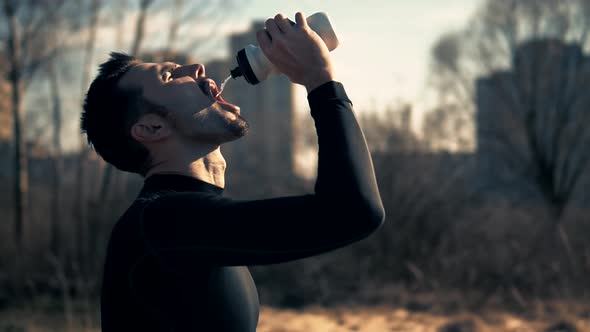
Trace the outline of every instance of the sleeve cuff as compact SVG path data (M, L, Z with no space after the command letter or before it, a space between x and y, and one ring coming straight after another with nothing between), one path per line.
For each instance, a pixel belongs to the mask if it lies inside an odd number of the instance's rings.
M329 101L337 100L340 101L346 101L352 105L351 101L348 97L342 83L335 81L330 81L321 85L310 91L307 97L312 110L319 106Z

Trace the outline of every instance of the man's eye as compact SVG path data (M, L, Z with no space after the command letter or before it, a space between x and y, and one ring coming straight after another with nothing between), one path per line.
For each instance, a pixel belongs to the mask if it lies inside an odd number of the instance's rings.
M173 78L172 77L171 70L167 70L162 74L162 78L164 82L166 82Z

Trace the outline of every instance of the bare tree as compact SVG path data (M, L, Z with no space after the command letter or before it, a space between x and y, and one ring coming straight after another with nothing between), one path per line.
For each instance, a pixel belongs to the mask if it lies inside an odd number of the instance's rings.
M60 92L60 84L58 75L53 62L48 65L48 72L52 109L53 138L52 141L53 148L52 153L53 164L51 216L51 236L50 243L51 253L57 257L61 257L60 224L61 220L60 216L61 186L61 179L63 171L62 146L61 142L62 120L62 106Z
M180 26L180 20L176 18L178 17L178 13L182 13L182 10L185 4L185 0L174 0L173 5L171 8L171 20L167 40L168 44L166 48L169 50L173 50L178 33L178 30Z
M27 204L26 200L28 183L27 170L27 164L25 150L25 143L22 134L22 124L23 118L22 99L24 91L22 82L21 45L18 27L18 20L16 16L17 6L15 1L4 0L4 13L7 19L9 28L8 45L8 52L10 66L9 77L12 91L11 95L12 107L13 125L14 147L15 151L14 162L14 185L15 215L15 239L17 248L22 248L22 234Z
M78 256L80 262L85 257L87 241L86 240L86 210L87 198L84 191L85 185L85 166L89 150L85 149L86 143L83 137L80 135L80 154L76 172L76 184L74 210L74 218L76 221L76 232ZM99 16L102 5L102 1L98 0L91 0L86 9L88 13L89 20L88 25L86 42L84 46L83 65L81 84L80 105L82 105L88 84L92 67L94 50L96 42L97 30L99 20Z
M60 6L51 8L46 11L49 19L45 26L47 32L46 41L54 49L53 56L43 64L44 72L48 82L51 112L50 126L52 130L51 137L51 156L53 167L52 171L51 196L51 218L50 251L56 259L63 260L65 255L64 244L61 237L63 220L61 201L62 181L64 165L61 136L64 119L64 109L62 99L62 88L71 74L60 65L69 60L66 56L69 49L70 37L82 27L77 17L72 16L72 12L78 12L78 6L64 1ZM72 19L62 19L68 16Z
M28 174L24 135L22 126L24 113L23 102L26 89L37 69L55 55L55 46L48 40L46 26L56 18L55 11L63 6L64 1L55 1L50 4L43 2L25 2L13 0L3 0L3 13L6 19L7 27L5 39L7 47L7 58L9 65L9 79L11 87L12 114L13 119L14 155L14 184L15 216L14 231L16 247L21 249L23 245L23 228L27 219L26 213L27 209Z
M87 210L89 199L86 194L85 188L87 187L86 174L86 168L89 154L89 150L85 147L87 143L84 137L80 134L80 149L78 161L76 167L76 176L74 206L74 214L75 232L76 238L75 245L77 257L77 264L74 266L83 277L78 280L78 291L85 296L85 304L87 312L90 312L91 304L90 297L93 279L88 277L92 274L91 265L83 262L88 262L89 245ZM82 71L80 97L79 105L83 105L84 100L90 79L97 36L97 31L100 21L100 16L101 10L104 5L104 0L91 0L82 4L87 6L82 8L82 12L87 14L83 16L88 18L85 43L83 47ZM122 16L125 11L118 11L117 22L121 28L123 21ZM127 1L121 1L117 3L122 6L126 6ZM117 32L116 37L119 43L122 34ZM85 315L85 321L89 322L90 318Z
M140 0L139 9L139 14L136 22L136 26L133 40L133 44L131 48L131 54L138 55L140 50L141 44L144 38L145 32L145 24L147 12L150 6L153 4L154 0Z

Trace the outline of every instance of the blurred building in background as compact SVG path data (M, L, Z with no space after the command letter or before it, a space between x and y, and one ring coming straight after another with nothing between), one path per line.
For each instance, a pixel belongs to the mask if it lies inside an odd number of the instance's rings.
M587 169L587 147L590 142L590 135L586 134L587 120L590 115L590 101L587 90L590 73L590 57L586 56L578 44L569 44L557 39L538 39L518 44L510 70L494 72L476 81L476 94L477 158L480 175L477 180L486 193L498 194L511 200L525 201L572 200L584 204L590 203L590 198L584 187L590 187L590 179Z

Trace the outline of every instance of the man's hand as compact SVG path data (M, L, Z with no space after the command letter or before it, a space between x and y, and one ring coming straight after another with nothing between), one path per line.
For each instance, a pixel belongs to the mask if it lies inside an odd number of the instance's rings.
M281 14L277 14L274 19L268 19L265 23L265 29L257 30L257 39L263 52L279 71L285 74L292 82L304 85L308 92L326 82L333 80L333 68L328 48L320 37L309 27L305 18L301 12L296 12L296 25L294 26Z

